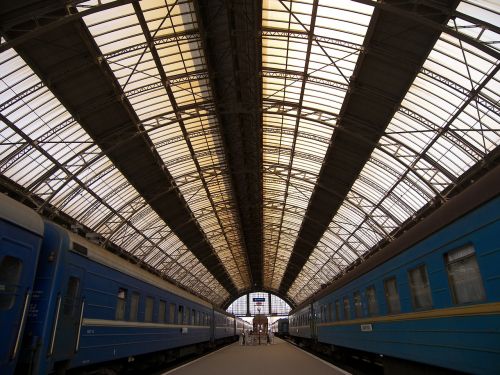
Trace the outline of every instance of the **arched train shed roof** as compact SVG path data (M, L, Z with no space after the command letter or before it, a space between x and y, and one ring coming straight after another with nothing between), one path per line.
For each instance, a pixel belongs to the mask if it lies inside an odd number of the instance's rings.
M348 269L399 236L402 232L498 164L500 129L499 81L500 39L500 5L486 0L389 1L357 0L262 0L188 0L46 1L18 0L1 5L0 87L0 186L48 216L99 234L102 245L122 252L149 269L222 307L249 290L271 291L296 306Z

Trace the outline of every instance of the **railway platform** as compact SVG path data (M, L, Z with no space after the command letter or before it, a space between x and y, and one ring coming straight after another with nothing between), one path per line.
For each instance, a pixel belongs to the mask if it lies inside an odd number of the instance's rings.
M349 373L306 352L276 337L272 345L241 346L238 342L230 345L187 364L163 373L162 375L193 375L206 374L229 375L268 375L276 374L299 375L309 374L328 375L348 375Z

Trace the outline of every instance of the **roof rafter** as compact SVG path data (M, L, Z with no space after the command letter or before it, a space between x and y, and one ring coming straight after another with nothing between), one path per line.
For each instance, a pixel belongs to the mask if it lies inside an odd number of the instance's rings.
M260 40L256 37L259 33L261 21L261 3L251 0L241 0L236 2L199 0L194 2L198 16L198 21L216 104L216 112L224 139L224 144L237 202L252 278L252 288L259 289L263 288L262 219L262 173L260 167L262 163L262 143L260 106L261 94L259 73L260 67Z

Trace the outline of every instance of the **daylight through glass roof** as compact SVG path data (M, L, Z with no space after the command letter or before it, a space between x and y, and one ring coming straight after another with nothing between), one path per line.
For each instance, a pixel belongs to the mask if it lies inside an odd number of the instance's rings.
M240 107L225 108L214 86L221 74L206 47L211 36L202 21L200 3L192 0L94 1L80 2L47 16L41 8L39 17L60 24L36 27L22 36L2 27L0 66L0 171L3 191L14 190L36 204L40 212L63 213L101 236L101 244L119 247L174 282L220 305L256 288L248 254L262 252L262 288L299 304L382 243L398 237L404 224L416 218L430 202L443 202L469 171L497 152L500 141L500 4L486 0L464 0L450 13L443 25L383 2L360 0L263 0L258 51L239 51L234 29L226 56L234 62L234 76L226 84L238 84L237 55L260 54L258 82L263 92L241 94L261 98L261 108L253 108L261 119L260 175L262 180L262 249L249 248L244 234L241 197L236 193L234 178L251 163L234 163L239 156L229 153L220 115L249 111ZM351 99L367 88L358 86L366 71L377 76L380 66L367 64L367 56L376 56L386 64L418 66L399 100L387 96L384 101L396 101L378 139L369 141L366 134L349 134L347 110ZM436 32L437 43L416 63L411 55L391 56L381 43L370 42L376 29L384 26L381 11L408 19ZM172 177L171 185L156 187L166 193L173 191L184 211L173 214L170 222L159 208L163 193L151 197L138 187L144 181L132 181L126 147L131 140L142 140L159 170ZM338 146L336 140L346 134L364 140L371 148L344 196L322 180ZM74 49L83 59L65 68L51 56L36 55L54 71L45 77L36 59L27 58L24 44L72 23L80 44ZM323 212L329 221L314 243L302 238L311 251L287 287L284 282L295 254L299 236L311 229L306 222L315 198L320 200L324 191L341 200L335 212ZM71 105L73 96L60 91L58 84L73 71L86 72L89 66L99 67L112 94L90 98L85 111ZM133 130L118 134L116 129L97 140L85 121L89 114L118 101L133 121ZM367 89L364 101L387 93L376 87ZM344 157L354 161L359 151L351 147ZM102 122L119 115L111 112L103 115ZM232 24L223 17L210 21ZM123 149L118 163L114 152ZM387 32L388 45L394 36Z

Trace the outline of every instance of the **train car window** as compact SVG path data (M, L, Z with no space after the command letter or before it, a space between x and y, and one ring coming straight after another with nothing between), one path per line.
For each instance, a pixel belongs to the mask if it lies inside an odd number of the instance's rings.
M191 315L191 321L192 319L191 323L192 325L196 325L197 324L196 321L196 312L193 308Z
M64 298L63 309L63 314L67 316L72 316L76 314L77 310L78 300L78 296L80 285L80 279L73 276L69 276L66 294Z
M485 300L486 296L479 267L476 258L473 246L468 245L445 254L445 258L452 297L454 304L459 304L477 302Z
M396 277L392 277L385 280L384 283L385 294L388 312L390 314L398 313L401 311L400 302L399 296L397 288Z
M122 288L119 288L117 295L117 300L115 318L117 320L125 320L126 299L127 297L127 290Z
M23 262L18 258L10 256L4 256L0 264L0 310L10 310L14 306L19 285L18 286L23 266Z
M328 318L327 318L329 322L333 321L333 313L332 308L332 304L331 301L328 305Z
M178 322L179 324L183 324L184 322L184 307L181 305L179 305L178 308Z
M138 312L140 296L139 293L135 292L133 292L131 296L130 314L129 319L131 321L137 321L138 319Z
M341 301L337 300L335 302L335 319L336 321L340 321L341 320L340 317L340 302Z
M154 298L152 297L146 297L145 315L144 320L146 322L152 322L153 318L154 300Z
M163 323L167 322L166 321L166 310L167 304L164 300L160 300L159 302L158 315L158 322Z
M190 308L189 310L188 306L185 310L185 314L184 323L190 325L188 324L192 324L191 323Z
M371 317L378 314L378 302L377 302L375 286L371 285L371 286L367 287L365 293L366 291L366 296L368 309L368 313Z
M169 315L169 323L175 324L176 323L175 318L175 316L176 304L172 303L170 304Z
M422 265L408 271L409 280L412 299L412 302L414 309L423 309L432 307L432 299L430 286L427 272L426 265Z
M343 298L343 306L344 320L348 320L351 319L351 308L349 299L347 296Z
M359 291L355 291L353 295L354 299L354 310L355 316L356 318L360 318L363 316L362 305L361 295Z

